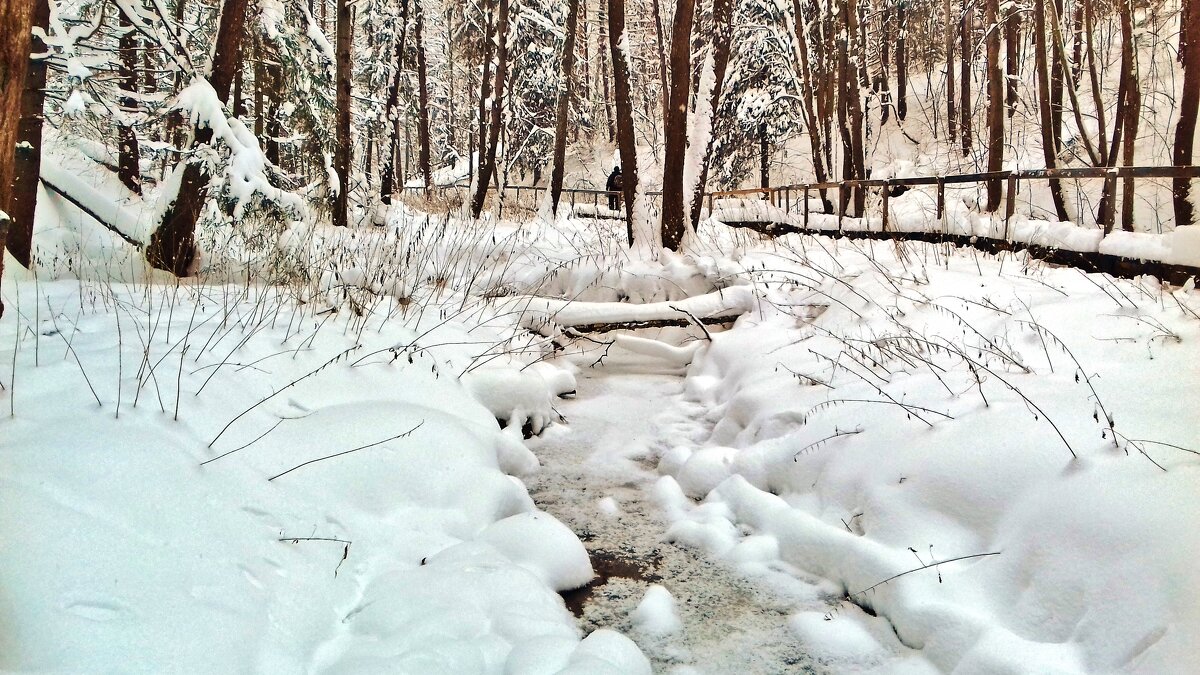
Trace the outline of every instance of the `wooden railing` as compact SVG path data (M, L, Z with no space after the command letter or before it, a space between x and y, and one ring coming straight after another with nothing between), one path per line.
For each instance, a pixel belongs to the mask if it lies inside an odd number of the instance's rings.
M802 195L800 202L804 227L807 228L810 213L809 198L813 192L837 191L836 209L840 228L853 190L878 188L881 198L880 214L883 230L888 231L890 214L888 206L894 187L936 186L936 216L939 220L944 216L946 201L945 186L1000 181L1005 183L1004 213L1006 238L1009 223L1015 211L1020 181L1056 181L1090 179L1101 179L1105 181L1109 203L1098 220L1108 234L1115 224L1117 181L1124 179L1200 178L1200 166L1170 166L1166 167L1094 167L1020 170L903 178L846 180L706 193L705 197L711 214L714 199L759 194L787 213L791 213L794 195Z

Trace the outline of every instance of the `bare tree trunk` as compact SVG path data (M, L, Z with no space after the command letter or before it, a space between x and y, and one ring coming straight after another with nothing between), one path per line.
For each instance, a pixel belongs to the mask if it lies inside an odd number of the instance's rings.
M973 139L971 119L971 65L973 58L972 29L973 19L973 8L965 2L961 19L960 30L960 42L962 53L960 79L960 136L962 153L965 158L970 154Z
M471 208L472 217L477 219L480 215L486 200L488 185L495 172L497 149L502 122L502 113L504 101L504 88L508 73L508 58L509 0L499 0L499 5L496 23L496 69L493 87L494 94L490 102L490 117L486 147L481 145L479 152L481 157L475 192L472 199Z
M661 88L661 101L663 125L665 130L670 113L669 86L669 79L667 61L668 48L665 42L660 0L653 0L652 7L658 50L658 63Z
M119 55L118 78L121 89L126 93L120 97L120 111L125 116L130 116L136 112L138 107L137 101L132 95L138 91L138 83L136 74L138 41L135 33L132 29L133 24L123 12L119 12L119 26L127 32L119 39ZM118 178L129 190L136 194L141 194L140 152L136 132L126 118L118 121Z
M760 175L759 186L764 190L770 188L770 146L767 137L766 128L766 124L760 124L758 129L759 139L759 171Z
M857 39L859 35L859 8L857 0L847 0L842 4L844 21L846 45L842 51L843 89L840 95L849 124L846 164L849 168L851 180L865 178L865 147L863 123L864 117L861 107L860 89L863 85L862 76L864 69L862 65L864 56L861 42ZM854 216L862 216L865 209L865 190L856 187L853 191Z
M615 79L615 65L610 68L605 64L606 58L606 50L600 48L599 53L601 62L600 73L602 84L603 107L605 114L605 121L609 143L615 139L616 129L616 115L613 108L615 93L615 85L610 88L610 76ZM605 21L604 16L613 10L607 6L607 0L600 0L599 12L602 15L599 20L602 40L606 39L611 47L615 40L620 40L620 35L615 38L611 35L612 20ZM623 0L620 0L622 13L624 8ZM622 15L621 21L622 29L624 25L624 19ZM611 49L607 55L611 60ZM609 33L605 35L606 28ZM628 87L628 81L625 86Z
M1135 162L1135 150L1141 107L1141 96L1137 55L1138 47L1135 41L1132 11L1129 0L1122 0L1118 3L1123 38L1122 59L1123 78L1127 80L1126 98L1122 116L1119 121L1122 126L1122 163L1126 166L1133 166ZM1133 231L1135 179L1132 176L1125 178L1122 190L1122 206L1121 215L1122 228L1127 231Z
M695 0L677 0L671 38L670 63L670 105L665 122L665 151L663 168L661 224L663 247L673 250L678 250L685 231L683 182L687 151L687 120L691 87L691 30L694 17Z
M827 166L824 160L830 138L822 133L824 120L820 116L817 109L818 104L813 82L815 75L813 66L810 62L809 49L810 42L807 35L809 22L805 20L805 14L800 0L793 0L794 26L799 61L801 66L800 76L802 107L809 138L815 178L818 183L823 183L828 181ZM826 190L821 190L820 195L826 210L830 210Z
M415 34L417 58L418 92L418 140L419 146L418 161L423 183L427 191L432 187L431 145L430 132L430 113L426 55L424 37L424 16L421 2L417 0L415 10Z
M494 47L495 24L494 15L494 0L484 0L483 9L485 25L482 59L480 73L480 93L477 103L476 117L477 127L476 131L471 137L471 146L469 160L470 174L473 180L477 180L480 174L480 168L484 155L483 149L487 133L488 117L485 105L491 95L492 77L491 68L495 52Z
M31 252L41 158L43 115L47 67L44 60L27 58L28 62L21 102L21 108L12 178L12 190L7 209L12 220L6 239L7 249L22 266L30 268L32 261ZM47 0L33 0L33 25L47 28L49 20L49 5ZM32 36L31 48L34 53L44 53L48 47L38 36Z
M1045 4L1047 0L1034 0L1034 38L1035 60L1042 146L1046 169L1055 169L1057 165L1057 143L1055 134L1050 77L1048 60L1047 35ZM1060 181L1051 179L1049 186L1058 221L1069 221Z
M551 212L557 214L563 184L565 169L565 154L569 117L569 105L573 90L573 71L576 58L575 49L580 0L569 0L569 5L562 59L562 79L560 83L557 102L555 140L553 156L550 188Z
M335 136L333 167L338 176L339 188L333 206L332 225L345 228L349 223L349 203L350 175L352 167L351 112L352 91L351 68L352 30L353 26L352 9L348 0L337 0L336 13Z
M1192 164L1193 143L1196 131L1198 112L1200 108L1200 0L1183 0L1179 37L1179 58L1183 68L1182 94L1180 104L1180 118L1176 126L1173 151L1173 158L1175 166L1187 166ZM1189 199L1191 179L1178 177L1173 180L1173 197L1176 226L1192 225L1194 221L1194 208Z
M185 166L176 199L165 212L162 220L152 236L145 253L148 262L156 268L169 271L178 276L190 275L195 252L195 227L206 198L209 175L200 163L190 162ZM227 100L237 66L236 59L239 43L243 38L247 0L224 0L219 21L212 67L209 80L219 100ZM195 129L191 148L211 143L213 135L210 127Z
M390 131L382 169L380 189L380 201L385 204L390 204L392 196L396 191L395 168L400 132L400 112L398 108L400 88L404 68L405 40L407 33L409 4L407 0L402 0L400 8L399 29L394 49L392 78L388 88L388 95L385 107L385 120L390 127Z
M631 247L634 242L633 228L634 204L638 182L636 145L630 89L628 58L622 40L625 29L624 0L608 0L608 34L611 59L616 113L616 130L618 147L621 157L623 198L626 217L628 242Z
M955 46L955 27L957 23L953 20L952 5L952 0L944 0L945 40L946 74L946 105L948 138L953 142L957 136L957 125L954 64Z
M1006 97L1007 115L1010 119L1014 116L1018 99L1018 93L1021 37L1020 30L1020 10L1012 5L1007 5L1005 20L1005 51Z
M1005 96L1004 75L999 62L1001 45L999 14L999 0L985 0L986 61L988 96L988 156L987 171L993 172L1002 170L1004 155L1004 120ZM992 179L987 182L987 211L996 212L999 208L1002 196L1002 180Z
M714 81L709 102L709 123L710 132L707 138L696 184L693 190L690 208L690 223L694 229L698 224L700 213L709 175L714 135L711 130L715 122L726 73L731 54L733 5L732 0L713 0L713 53Z

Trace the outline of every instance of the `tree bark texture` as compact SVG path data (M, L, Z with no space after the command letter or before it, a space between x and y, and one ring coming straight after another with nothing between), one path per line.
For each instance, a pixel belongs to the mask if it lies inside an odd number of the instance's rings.
M332 225L345 228L349 223L349 195L352 164L351 117L352 84L351 79L351 56L353 25L352 10L349 0L337 0L336 14L335 139L333 167L338 176L338 191L333 204Z
M608 0L608 35L612 68L617 142L621 158L623 199L626 218L628 243L631 247L634 243L633 230L634 204L638 182L636 144L630 88L629 66L624 43L625 21L624 0Z
M424 29L424 16L421 2L417 0L415 10L415 34L417 58L418 91L418 142L419 146L418 161L423 183L426 190L430 189L432 184L429 89L428 84L426 50L423 33Z
M712 45L713 53L714 81L709 103L710 118L708 119L710 130L715 127L716 115L724 86L725 76L731 56L733 4L732 0L713 0L713 38ZM691 199L689 220L694 229L698 224L703 198L706 188L711 164L714 135L710 132L701 160L698 178Z
M118 122L118 178L132 193L141 194L140 153L136 132L128 120L138 110L138 103L134 95L138 90L137 67L138 57L138 36L132 29L133 24L123 12L119 12L119 24L122 29L128 31L119 39L119 51L120 55L118 73L120 86L124 93L120 99L120 111L125 118Z
M21 105L14 170L12 177L12 191L6 208L11 219L6 241L7 249L20 264L27 268L31 266L32 237L36 210L38 179L40 173L44 101L47 69L45 61L41 59L28 59L24 88L21 97ZM49 5L47 0L32 0L34 5L32 22L34 26L47 27L49 20ZM34 54L44 53L47 48L40 38L32 36L30 48Z
M1180 102L1180 118L1176 126L1173 149L1173 158L1175 166L1186 166L1192 163L1193 144L1196 131L1198 114L1200 107L1200 0L1184 0L1179 35L1179 58L1183 68L1182 96ZM1194 207L1189 199L1191 180L1177 177L1173 182L1173 197L1176 226L1192 225L1195 221Z
M396 38L393 60L393 73L388 89L388 95L385 106L385 118L390 128L382 170L380 189L380 201L385 204L390 204L392 196L396 191L395 166L399 141L401 114L399 108L399 96L404 67L405 42L408 24L408 0L402 0L400 9L399 28Z
M502 113L505 93L504 88L508 73L508 37L510 0L499 0L495 31L496 67L490 107L486 112L489 118L486 143L479 148L480 160L476 186L471 205L472 218L479 218L486 200L488 185L495 172L497 149L502 122Z
M560 82L557 102L555 140L553 155L550 187L551 213L557 213L564 181L565 167L565 153L569 120L569 106L574 87L573 74L576 57L575 48L580 0L569 0L569 4L565 38L562 56L562 78Z
M678 250L685 231L683 180L688 146L687 120L691 87L691 30L694 17L695 0L678 0L675 11L671 38L670 59L670 104L664 127L665 141L662 190L662 210L661 223L663 247L673 250Z
M1047 169L1057 168L1057 141L1055 134L1050 75L1047 44L1045 0L1034 0L1034 36L1035 64L1037 82L1041 137L1044 161ZM1058 220L1064 222L1069 220L1060 180L1050 180L1049 187Z
M17 140L22 100L30 54L31 26L34 9L33 0L0 0L0 26L4 26L4 30L0 31L0 204L7 210L10 199L14 169L14 153ZM0 214L0 245L5 242L9 227L8 213ZM3 256L0 254L0 276L3 271ZM0 300L0 316L3 316L3 304Z
M999 0L985 0L986 58L988 97L988 153L987 170L992 173L1003 169L1004 149L1005 93L1004 74L1000 64L1001 38L999 16ZM987 181L987 211L996 212L999 208L1002 196L1002 179L995 179Z

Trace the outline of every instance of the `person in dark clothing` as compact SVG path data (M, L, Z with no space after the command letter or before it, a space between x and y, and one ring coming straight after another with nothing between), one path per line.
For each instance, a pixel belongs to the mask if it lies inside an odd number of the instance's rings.
M608 199L608 206L610 210L616 210L622 205L622 197L620 193L623 188L623 179L620 166L616 166L608 177L606 185L606 191L619 194L609 194Z

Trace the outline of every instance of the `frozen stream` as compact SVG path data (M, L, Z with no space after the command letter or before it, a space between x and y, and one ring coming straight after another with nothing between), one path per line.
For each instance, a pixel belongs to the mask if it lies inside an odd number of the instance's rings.
M795 604L784 595L764 592L725 565L706 559L703 553L664 542L663 535L668 526L655 502L653 487L658 475L652 467L665 445L686 441L703 428L694 418L700 412L682 399L683 380L679 376L628 372L636 367L588 369L579 376L577 398L557 403L568 424L553 426L543 437L529 442L544 465L528 486L536 502L576 531L592 554L598 572L616 572L584 597L581 625L586 632L601 626L615 627L634 637L654 663L656 672L769 673L827 671L808 656L787 628L787 617ZM675 596L683 630L658 638L639 631L629 617L651 583L661 583ZM600 502L605 497L616 501L617 513Z

